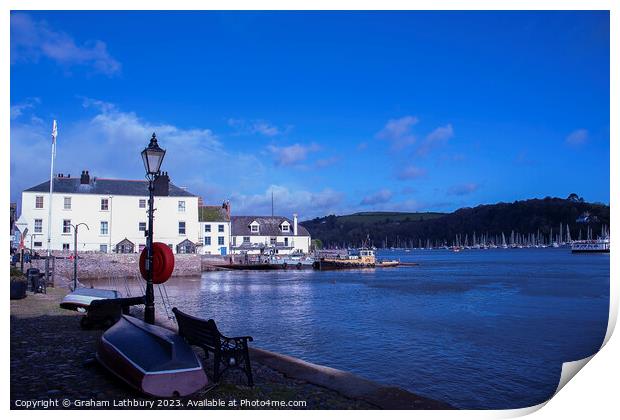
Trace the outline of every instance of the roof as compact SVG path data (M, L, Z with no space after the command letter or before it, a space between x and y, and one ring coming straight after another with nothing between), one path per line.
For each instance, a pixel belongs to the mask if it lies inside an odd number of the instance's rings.
M79 194L112 195L143 196L148 196L148 181L136 180L109 179L92 177L89 184L81 185L80 178L54 177L54 193ZM178 197L194 197L195 195L170 183L169 186L169 196ZM25 190L24 192L49 192L49 180Z
M228 222L229 218L226 210L221 206L199 206L198 210L199 218L199 222Z
M275 236L282 235L282 231L279 229L282 222L286 221L293 225L293 221L285 217L279 216L231 216L231 223L232 235L239 236ZM310 234L306 228L299 224L298 225L298 236L310 236ZM259 233L253 232L252 233L249 226L254 221L259 222Z

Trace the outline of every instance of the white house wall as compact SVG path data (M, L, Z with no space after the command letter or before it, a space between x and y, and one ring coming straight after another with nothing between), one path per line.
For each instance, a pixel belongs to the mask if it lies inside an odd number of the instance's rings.
M221 248L225 248L225 254L230 254L230 239L231 229L230 222L199 222L200 238L199 242L203 244L198 253L212 255L222 255ZM218 241L219 238L223 238L223 244L219 246ZM211 239L211 244L207 246L207 237ZM223 232L219 232L219 226L223 226L224 230ZM210 232L206 232L206 226L210 226Z
M73 229L68 233L63 233L63 219L69 219L72 224L87 223L89 230L80 225L78 239L78 251L100 251L102 245L107 246L107 252L111 252L117 243L126 238L134 244L136 252L139 246L147 242L143 232L139 230L139 222L147 222L147 208L139 208L139 199L149 200L146 196L140 196L81 194L73 194L53 193L52 200L51 250L63 250L63 244L68 244L73 251ZM170 244L176 253L176 245L186 239L195 243L201 242L198 218L198 197L154 197L154 241ZM49 194L37 192L22 192L22 219L28 223L28 234L26 238L25 246L30 247L30 243L40 242L42 246L33 248L39 251L47 249L47 239L49 203ZM101 234L100 228L100 221L108 221L108 234ZM34 204L37 196L43 196L43 208L38 210ZM109 198L109 210L101 210L101 198ZM35 232L34 219L42 219L41 232ZM71 209L64 209L64 197L71 197ZM179 221L185 222L185 234L179 234ZM179 211L178 201L185 201L185 212Z
M285 255L299 251L303 253L309 253L311 238L308 236L296 236L292 235L278 235L276 241L279 243L283 243L287 237L288 238L288 242L292 249L288 250L280 249L278 253L280 255ZM259 246L263 245L267 250L270 246L270 241L273 236L255 235L249 236L250 244ZM235 247L239 247L243 242L244 235L234 235L232 242L232 248L234 254L239 254L247 251L240 249L235 249ZM259 249L252 249L246 253L252 254L256 254L260 252Z

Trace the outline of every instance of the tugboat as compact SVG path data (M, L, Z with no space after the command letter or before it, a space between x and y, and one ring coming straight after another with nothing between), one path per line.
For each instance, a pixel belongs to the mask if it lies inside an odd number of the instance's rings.
M321 258L317 261L314 264L315 269L322 270L351 269L370 268L376 268L376 260L374 248L360 248L358 253L351 253L345 258Z

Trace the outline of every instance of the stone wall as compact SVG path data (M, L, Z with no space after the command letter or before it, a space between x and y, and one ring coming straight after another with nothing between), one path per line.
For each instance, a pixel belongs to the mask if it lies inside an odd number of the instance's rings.
M78 261L78 279L83 280L97 279L99 278L104 279L112 277L117 278L132 278L139 274L139 254L135 253L129 254L80 253ZM194 254L175 254L175 266L172 276L200 276L201 272L201 259L200 255ZM69 253L55 253L56 258L55 263L55 284L63 284L68 280L73 278L73 260L69 259ZM44 272L45 266L45 259L40 259L32 261L32 266ZM24 263L24 269L28 268L30 264Z

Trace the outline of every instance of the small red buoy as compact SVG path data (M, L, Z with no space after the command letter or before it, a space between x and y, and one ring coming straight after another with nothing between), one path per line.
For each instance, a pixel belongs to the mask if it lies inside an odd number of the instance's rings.
M161 284L167 281L170 277L174 269L174 256L172 251L166 244L159 242L155 242L152 244L153 280L153 284ZM147 276L146 264L147 250L145 247L140 255L139 266L142 277L146 280Z

